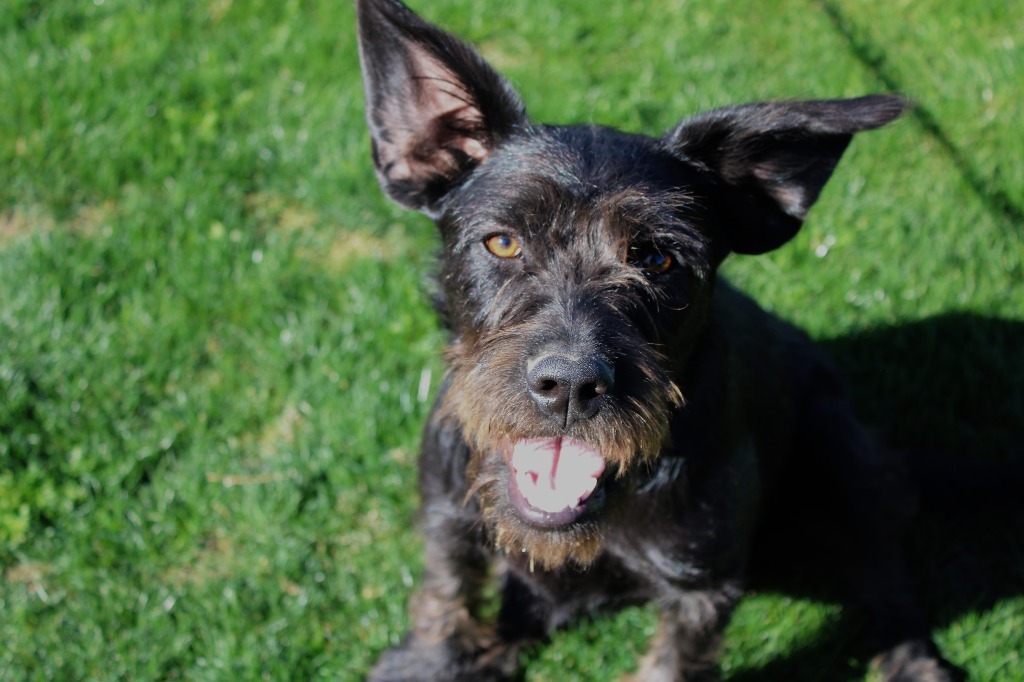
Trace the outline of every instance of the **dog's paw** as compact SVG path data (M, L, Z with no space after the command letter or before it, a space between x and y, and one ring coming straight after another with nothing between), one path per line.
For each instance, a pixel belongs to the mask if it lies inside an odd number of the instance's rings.
M942 658L928 642L913 641L902 644L875 658L872 663L872 675L870 679L886 682L962 682L965 678L963 672Z
M368 682L505 682L515 679L518 665L518 655L514 648L497 646L484 650L468 651L451 642L446 641L434 644L428 644L409 638L399 646L384 653L375 665L367 678Z
M654 654L648 653L639 663L637 671L621 676L619 682L718 682L721 678L719 668L715 665L683 668L660 659Z

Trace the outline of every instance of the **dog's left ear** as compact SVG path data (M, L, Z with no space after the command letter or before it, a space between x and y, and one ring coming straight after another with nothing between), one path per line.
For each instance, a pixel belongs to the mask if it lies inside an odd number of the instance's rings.
M763 103L718 109L685 121L662 138L669 151L689 163L712 172L727 191L721 198L718 208L724 215L728 250L749 254L765 253L784 244L798 232L804 219L855 133L877 128L897 118L908 107L908 101L897 97L874 95L854 99Z
M359 44L374 162L383 188L399 204L437 217L442 199L465 174L485 159L503 138L527 121L523 104L510 85L469 45L421 19L398 0L357 0Z

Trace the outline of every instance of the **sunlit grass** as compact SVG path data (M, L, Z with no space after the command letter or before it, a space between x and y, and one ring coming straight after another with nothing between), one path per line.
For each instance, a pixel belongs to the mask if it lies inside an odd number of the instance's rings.
M443 339L424 292L436 239L426 220L391 207L377 189L369 160L350 3L241 1L134 3L12 0L0 11L0 476L0 679L362 679L372 661L406 626L405 601L421 564L414 526L417 434L440 380ZM1020 110L1024 78L1020 18L1001 3L782 2L741 6L726 1L610 3L445 0L416 7L475 41L512 78L539 121L590 121L657 133L699 109L751 99L850 95L895 88L919 101L921 113L856 141L800 237L775 255L731 261L727 273L770 307L822 337L853 376L863 412L896 436L998 457L1019 452L1024 314ZM915 540L931 591L938 638L948 656L981 680L1018 680L1024 639L1019 523L995 523L975 560L976 530L933 528ZM864 661L853 661L860 627L831 602L766 592L744 603L728 633L724 666L730 679L755 679L763 669L808 679L864 678ZM636 609L556 635L551 647L528 654L528 679L603 679L631 669L655 626L651 609Z

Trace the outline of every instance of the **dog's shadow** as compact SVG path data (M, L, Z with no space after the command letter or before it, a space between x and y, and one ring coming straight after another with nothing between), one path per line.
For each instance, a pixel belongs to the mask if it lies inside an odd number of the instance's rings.
M1016 462L1024 470L1024 323L963 313L950 313L909 324L867 331L820 342L847 376L856 399L857 410L864 422L876 426L892 444L924 452L946 453L973 461ZM920 581L932 628L944 628L969 613L985 612L1001 601L1024 593L1024 497L1019 492L1006 508L978 509L967 495L961 505L953 494L940 509L927 506L912 528L907 544L913 568ZM743 681L863 679L863 665L850 662L863 659L865 624L847 608L839 618L820 629L814 640L760 668L736 671L729 679ZM817 546L769 537L752 575L752 590L833 602L842 600L836 570ZM808 539L828 529L810 527ZM802 514L804 522L814 524L814 514ZM799 537L790 526L785 529L787 538Z
M1016 461L1018 476L1024 465L1024 322L989 318L966 314L948 314L913 323L865 331L820 342L845 372L855 396L858 414L895 446L957 455L973 461ZM926 507L913 525L908 542L909 556L920 583L931 626L939 629L970 613L984 613L1002 600L1024 594L1024 495L1018 492L1005 508L979 510L966 496L962 502L952 490L941 509ZM791 537L822 537L828 527L814 527L815 514L797 514L786 522L808 523L807 533L796 533L787 525L785 538L769 537L760 546L761 559L752 570L751 589L830 602L840 601L840 582L829 556L811 543L787 541ZM747 682L790 679L809 680L864 679L862 659L866 624L845 610L841 616L825 625L811 641L761 667L736 671L729 679Z

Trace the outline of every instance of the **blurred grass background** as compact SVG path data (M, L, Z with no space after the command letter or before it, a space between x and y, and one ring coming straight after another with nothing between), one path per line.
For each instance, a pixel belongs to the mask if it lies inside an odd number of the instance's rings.
M405 601L420 569L413 489L418 431L440 378L442 337L423 294L436 241L429 222L388 205L374 182L364 127L352 8L347 1L244 1L6 0L0 8L0 613L0 680L235 679L357 679L406 626ZM536 121L602 123L656 134L690 113L719 105L766 98L848 96L894 90L917 100L918 109L900 123L857 139L799 237L774 255L730 261L726 272L765 304L822 339L851 374L862 412L895 440L999 459L1020 455L1024 402L1024 9L1009 0L782 0L771 3L675 0L585 2L434 0L414 8L474 42L517 85ZM943 652L978 680L1024 680L1024 525L1019 516L991 521L945 518L920 526L913 545ZM745 601L728 633L724 670L732 680L859 680L868 673L856 645L864 627L826 595L765 589ZM629 670L655 628L651 609L636 609L556 635L552 646L527 655L528 680L601 680Z

